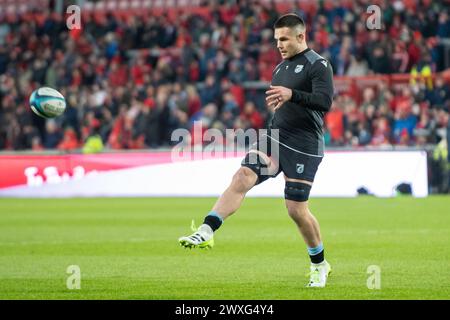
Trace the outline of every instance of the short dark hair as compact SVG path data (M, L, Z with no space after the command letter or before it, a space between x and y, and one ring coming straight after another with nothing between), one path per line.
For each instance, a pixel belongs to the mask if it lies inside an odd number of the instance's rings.
M293 28L299 26L300 26L305 29L305 24L302 18L297 15L293 13L288 13L290 14L286 14L279 17L274 24L274 29L279 28L287 27L289 28Z

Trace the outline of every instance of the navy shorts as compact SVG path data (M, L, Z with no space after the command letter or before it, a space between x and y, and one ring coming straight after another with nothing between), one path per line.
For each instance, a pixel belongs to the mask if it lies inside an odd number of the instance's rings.
M278 169L275 173L270 175L264 174L258 174L258 179L257 184L261 183L269 178L275 177L282 171L286 177L293 179L305 180L308 181L313 182L319 166L323 158L322 156L317 156L305 153L283 144L281 144L265 136L252 145L250 151L257 150L271 157L272 161L278 161ZM251 167L246 163L244 158L241 165Z

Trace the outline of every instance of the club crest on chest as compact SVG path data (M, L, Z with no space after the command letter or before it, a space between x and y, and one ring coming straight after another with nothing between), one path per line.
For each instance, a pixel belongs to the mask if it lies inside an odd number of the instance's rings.
M295 68L294 72L296 73L300 73L303 69L304 65L297 65Z

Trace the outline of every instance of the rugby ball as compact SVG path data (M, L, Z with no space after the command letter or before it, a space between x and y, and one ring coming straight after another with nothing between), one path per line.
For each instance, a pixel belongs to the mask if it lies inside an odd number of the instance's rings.
M39 116L46 118L54 118L61 115L65 111L66 107L66 102L64 97L61 93L54 89L49 87L41 87L32 92L29 100L30 106L33 112Z

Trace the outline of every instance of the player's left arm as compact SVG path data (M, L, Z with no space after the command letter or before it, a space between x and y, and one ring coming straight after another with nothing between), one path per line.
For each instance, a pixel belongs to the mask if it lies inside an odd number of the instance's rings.
M312 84L312 91L311 93L299 90L293 89L290 101L310 109L320 111L327 112L331 107L334 89L333 82L333 72L330 63L322 59L317 61L311 66L310 73Z
M308 92L295 89L292 89L281 86L271 86L269 90L265 93L269 95L265 98L270 106L274 107L274 110L278 109L284 102L289 101L313 110L327 112L331 107L334 89L333 82L333 74L331 66L326 60L317 60L312 66L309 73L312 84L312 92Z

